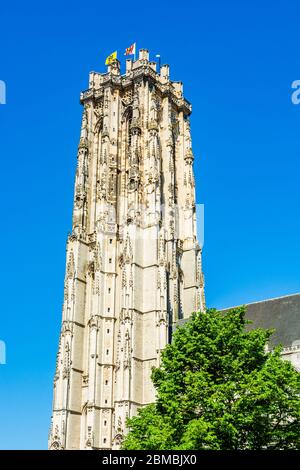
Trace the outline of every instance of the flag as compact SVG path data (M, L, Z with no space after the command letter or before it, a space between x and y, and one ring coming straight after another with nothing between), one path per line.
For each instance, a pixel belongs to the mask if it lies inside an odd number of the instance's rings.
M115 51L106 58L105 65L109 65L117 59L117 51Z
M135 55L136 51L136 43L133 43L131 46L125 49L125 54L123 55Z

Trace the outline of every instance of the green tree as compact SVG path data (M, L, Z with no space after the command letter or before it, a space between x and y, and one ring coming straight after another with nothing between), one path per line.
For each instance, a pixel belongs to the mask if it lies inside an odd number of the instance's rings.
M167 346L162 355L161 367L153 369L152 377L157 393L157 402L139 410L138 415L128 420L129 434L124 438L123 449L166 450L193 450L210 449L215 450L260 449L300 449L300 376L288 361L281 360L279 348L267 353L266 345L272 333L271 330L254 329L246 332L245 307L230 309L227 313L211 309L204 313L196 313L184 326L176 328L171 345Z

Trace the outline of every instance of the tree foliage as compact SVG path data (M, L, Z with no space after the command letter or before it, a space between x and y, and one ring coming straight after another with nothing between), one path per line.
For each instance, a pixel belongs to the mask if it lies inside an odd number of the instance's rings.
M171 344L167 346L162 354L161 368L153 369L152 379L157 392L157 402L139 410L138 415L128 420L129 434L124 438L123 449L166 450L196 450L207 449L218 450L259 449L300 449L300 376L289 362L283 360L280 355L280 347L268 353L266 346L272 330L254 329L246 332L245 307L230 309L226 313L211 309L203 313L195 313L185 325L177 328Z

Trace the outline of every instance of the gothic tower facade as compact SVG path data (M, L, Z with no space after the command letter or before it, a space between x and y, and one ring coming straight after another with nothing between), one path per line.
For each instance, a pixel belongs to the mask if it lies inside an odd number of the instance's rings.
M126 60L126 74L121 75L119 61L109 64L107 73L102 74L91 72L89 80L89 89L81 94L83 113L75 182L72 234L68 237L62 323L54 384L53 414L49 440L49 449L104 449L119 448L125 429L126 418L135 414L138 408L154 401L155 393L150 377L152 367L159 365L161 351L170 340L172 326L180 319L205 308L201 253L196 234L195 191L189 117L192 105L183 97L182 82L170 82L168 65L163 65L158 72L156 63L150 62L148 50L140 50L138 61Z

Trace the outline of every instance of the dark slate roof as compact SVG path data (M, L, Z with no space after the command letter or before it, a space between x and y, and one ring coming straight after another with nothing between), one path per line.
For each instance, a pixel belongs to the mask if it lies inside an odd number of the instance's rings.
M253 322L247 328L253 328L276 329L269 341L269 346L273 347L280 344L284 347L291 347L296 340L300 345L300 294L291 295L253 303L246 305L247 309L246 318ZM179 320L178 324L183 324L188 320ZM229 309L228 308L223 310L225 311Z
M247 310L246 317L253 322L250 328L256 328L258 327L266 329L271 328L276 330L271 337L269 343L271 347L280 344L284 347L289 347L296 341L300 341L300 294L296 294L253 303L247 305Z

